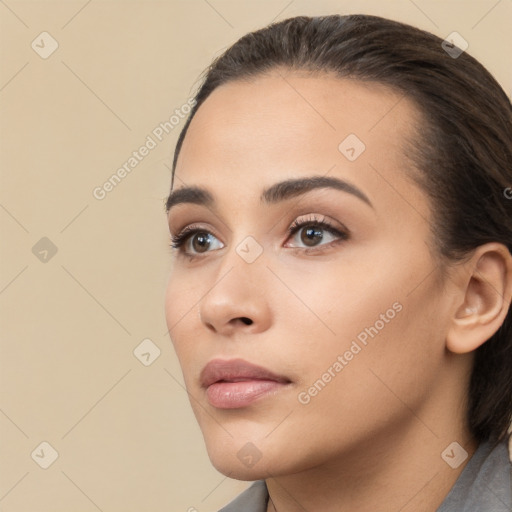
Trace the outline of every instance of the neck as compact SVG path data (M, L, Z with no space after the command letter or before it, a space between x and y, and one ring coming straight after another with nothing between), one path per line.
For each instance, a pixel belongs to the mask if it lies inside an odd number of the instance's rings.
M477 443L464 429L441 436L436 435L415 417L411 422L415 427L405 431L388 431L360 446L336 455L329 462L296 474L267 478L266 482L270 497L266 512L302 512L316 510L327 512L346 512L356 510L363 512L378 510L384 512L434 512L441 504L477 447ZM442 452L456 439L468 454L467 459L454 470L441 456Z

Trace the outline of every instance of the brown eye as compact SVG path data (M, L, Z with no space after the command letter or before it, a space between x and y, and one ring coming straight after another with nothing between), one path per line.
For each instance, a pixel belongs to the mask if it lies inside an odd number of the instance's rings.
M316 227L305 227L300 230L301 232L300 238L303 243L307 246L311 247L316 245L322 241L323 237L323 229Z
M211 233L203 229L189 226L182 230L179 234L171 236L172 241L170 246L182 253L190 256L207 253L213 250L222 248L223 244Z
M313 216L303 220L296 220L289 229L291 244L288 242L285 246L307 249L320 249L324 247L329 246L337 242L349 239L348 232L341 231L330 224L324 216L322 219L315 219Z
M205 232L197 232L190 237L191 241L192 248L195 252L200 253L208 251L211 244L210 235Z

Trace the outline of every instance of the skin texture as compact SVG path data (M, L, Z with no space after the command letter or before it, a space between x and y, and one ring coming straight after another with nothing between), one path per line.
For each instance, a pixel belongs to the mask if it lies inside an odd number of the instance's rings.
M505 319L512 285L510 254L499 243L482 246L461 263L448 266L444 278L431 247L431 206L425 194L407 176L412 164L404 157L403 145L421 119L412 102L382 86L291 71L276 70L247 82L233 82L217 88L198 111L189 128L176 167L174 189L194 185L205 187L215 196L215 207L179 203L169 211L170 232L175 235L190 223L212 234L210 249L204 253L189 241L186 250L197 252L193 259L174 249L166 299L167 326L183 371L185 383L213 465L222 473L241 480L266 479L271 498L268 511L435 511L468 461L453 470L440 455L455 440L472 456L476 446L465 426L465 398L474 350L494 333ZM243 408L223 410L210 405L198 378L203 367L213 358L242 358L286 377L292 382L274 395L267 396ZM259 201L261 190L283 179L311 176L338 176L361 189L373 206L344 191L320 189L272 205ZM305 405L297 397L325 374L365 328L374 327L383 314L388 320L348 363ZM348 230L348 239L336 242L337 236L325 231L319 245L308 248L300 231L290 237L287 230L294 220L326 219L336 228ZM356 134L367 148L355 161L349 161L337 147L350 134ZM250 234L264 251L253 263L246 263L236 248ZM243 447L260 460L250 467L237 454ZM385 312L401 305L391 320Z

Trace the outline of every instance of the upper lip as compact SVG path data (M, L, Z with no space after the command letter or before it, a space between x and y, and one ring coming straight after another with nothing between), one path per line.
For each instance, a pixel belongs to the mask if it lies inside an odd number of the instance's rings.
M213 359L202 370L200 376L200 382L203 387L207 387L214 383L221 381L231 382L249 380L270 380L289 384L290 380L284 376L278 375L263 367L253 364L242 359L233 359L229 360Z

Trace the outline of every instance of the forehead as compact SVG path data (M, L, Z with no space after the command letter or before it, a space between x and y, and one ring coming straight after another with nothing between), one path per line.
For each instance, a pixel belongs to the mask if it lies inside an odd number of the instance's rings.
M412 166L404 154L404 143L413 133L420 120L419 112L409 99L385 86L326 75L315 75L275 69L272 73L245 81L233 81L216 88L198 110L190 125L177 162L174 189L184 185L199 185L214 190L228 198L235 190L238 197L243 197L243 191L259 195L261 190L280 180L315 174L319 175L332 174L367 189L369 197L378 192L382 195L384 182L388 182L398 189L395 193L418 194L419 191L404 190L413 184L404 180L406 168Z

